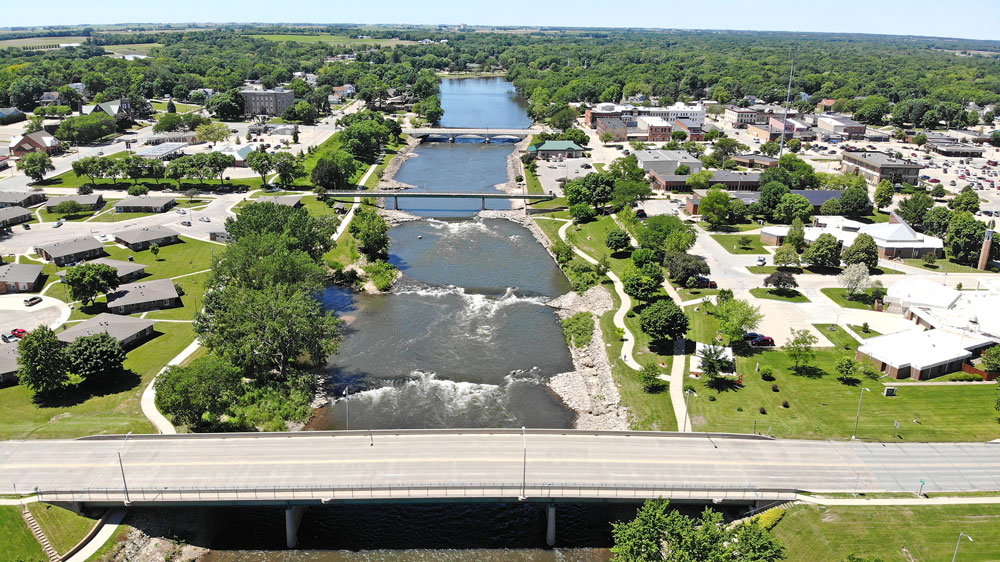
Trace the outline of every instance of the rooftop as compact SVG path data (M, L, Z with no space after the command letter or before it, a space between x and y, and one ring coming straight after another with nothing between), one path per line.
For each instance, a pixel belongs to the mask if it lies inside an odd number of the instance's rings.
M137 153L136 155L143 158L162 158L182 149L189 144L185 142L164 142L145 149Z
M304 196L296 195L284 195L282 196L262 196L257 198L255 202L260 203L272 203L277 205L292 206L296 206Z
M59 257L67 256L78 253L95 250L103 248L103 244L95 238L91 236L83 236L46 245L40 246L38 248L54 258Z
M681 164L690 163L699 163L700 161L685 151L681 150L663 150L656 149L652 150L644 150L636 151L635 156L640 163L660 161L674 161Z
M907 276L893 284L887 289L886 301L899 304L904 309L913 306L923 306L937 308L949 308L960 298L961 292L957 290L921 277Z
M121 342L141 333L154 325L154 321L130 316L124 316L107 313L102 313L57 334L57 338L64 343L70 343L78 338L105 333Z
M990 344L993 340L974 333L945 329L934 329L928 330L918 327L907 330L864 340L858 351L897 368L910 367L914 369L922 370L973 356L971 350Z
M45 206L48 209L54 208L63 202L70 201L74 201L82 205L91 206L98 204L102 200L102 196L98 194L89 194L85 195L75 195L52 197L46 201Z
M923 166L904 159L898 159L888 153L875 151L865 151L861 152L843 152L843 160L855 161L858 162L865 161L880 167L907 168L914 168L919 169Z
M34 193L27 191L0 191L0 203L9 204L18 204L23 202L27 199L34 195Z
M134 244L158 240L178 235L178 232L162 226L150 226L122 231L115 234L115 238L121 240L127 244Z
M161 280L146 281L122 285L113 293L107 295L109 307L127 306L135 304L140 304L176 298L179 296L173 282L169 279L159 279Z
M145 269L146 265L138 263L111 259L109 258L101 258L93 260L87 261L88 264L100 264L107 265L116 269L119 278L125 277L134 273ZM56 273L60 277L65 275L65 269Z
M39 264L25 264L13 263L9 264L0 265L0 282L15 283L34 283L42 273L43 266Z
M14 205L16 206L11 206L0 208L0 222L27 215L32 215L32 212L20 206Z
M558 140L550 140L538 144L532 145L529 149L529 151L545 150L554 150L561 151L574 150L579 151L584 149L572 141Z
M17 372L20 369L17 361L19 344L15 343L11 343L9 344L0 344L0 375L12 374Z

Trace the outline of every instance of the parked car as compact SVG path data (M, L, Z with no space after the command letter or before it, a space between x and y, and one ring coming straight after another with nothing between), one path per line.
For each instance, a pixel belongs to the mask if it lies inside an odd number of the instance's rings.
M184 209L180 208L176 210L176 213L179 214L183 215L187 213L186 212Z
M62 219L58 219L53 225L53 228L59 228L63 225L63 221Z
M188 226L188 227L192 226L191 222L186 220L181 222L180 224L183 226Z
M34 305L42 302L42 298L39 296L33 296L28 298L24 299L24 305L27 306L34 306Z
M25 337L29 332L23 329L17 328L11 330L11 335L12 335L20 339L21 338Z
M717 282L713 281L708 278L700 276L695 278L697 283L697 288L717 288Z
M773 338L769 337L760 337L750 342L750 345L754 347L773 347L775 344Z
M929 180L929 183L935 184L940 183L940 180L936 178L933 178Z
M31 228L29 224L24 224L23 226L24 230L30 230Z
M636 218L643 219L647 218L647 214L644 209L639 208L635 210L635 212Z
M9 343L17 341L16 337L9 334L3 333L5 334L0 334L0 340L4 343Z
M585 169L589 169L592 168L592 165L588 163L584 163L580 166Z
M753 332L749 332L751 333L746 333L743 337L744 341L754 341L761 338L766 337L761 334Z
M204 222L210 222L210 218L204 216L199 218L199 221Z
M761 256L757 258L757 264L758 266L762 266L766 265L766 258L763 256Z

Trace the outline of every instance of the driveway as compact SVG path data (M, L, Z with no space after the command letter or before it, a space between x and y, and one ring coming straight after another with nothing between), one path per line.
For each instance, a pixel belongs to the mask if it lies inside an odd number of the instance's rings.
M24 306L23 301L27 297L23 294L0 295L0 333L8 333L12 330L18 328L31 331L38 327L43 325L54 328L62 324L69 318L70 310L67 304L55 298L42 296L43 302L30 307Z

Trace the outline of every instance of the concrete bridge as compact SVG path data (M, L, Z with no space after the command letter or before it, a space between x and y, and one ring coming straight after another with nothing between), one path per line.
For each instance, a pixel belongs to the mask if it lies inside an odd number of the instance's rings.
M396 209L400 208L398 198L426 198L449 199L453 198L466 199L482 199L482 210L486 210L486 199L512 199L534 201L554 199L554 194L504 193L458 192L434 192L407 190L368 190L366 191L328 191L323 195L327 199L332 199L336 200L343 199L348 202L353 202L356 197L369 198L392 198Z
M535 134L545 131L541 128L516 129L510 128L460 128L426 127L424 128L404 128L402 133L415 137L424 139L433 138L447 139L450 143L462 139L470 141L482 141L488 143L492 141L515 142Z
M1000 443L884 443L776 440L750 435L637 432L595 432L562 430L485 429L481 430L401 430L251 434L204 434L103 436L74 440L36 440L0 443L0 494L37 493L43 501L99 505L285 505L288 543L293 546L299 517L306 506L341 503L523 501L549 504L550 537L554 538L555 505L561 502L635 502L660 496L676 501L754 504L792 499L799 492L915 492L925 480L924 492L1000 490Z

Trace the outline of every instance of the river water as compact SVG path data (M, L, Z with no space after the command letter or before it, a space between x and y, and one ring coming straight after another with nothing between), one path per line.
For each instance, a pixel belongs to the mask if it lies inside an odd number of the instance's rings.
M347 321L344 341L328 366L337 399L317 412L306 429L519 427L570 428L575 416L544 383L551 376L574 368L557 317L545 302L570 290L569 284L549 255L524 227L505 220L475 218L479 199L401 200L401 208L427 218L391 228L390 258L403 275L387 295L357 295L336 286L324 291L323 302ZM307 510L300 531L300 550L283 552L283 514L277 509L219 510L220 533L207 560L444 562L457 561L535 562L608 560L609 521L631 517L635 507L596 504L559 506L557 533L558 550L544 550L544 508L519 504L437 504L320 507ZM498 144L426 143L396 173L396 180L433 191L494 192L493 186L507 180L506 162L514 146ZM522 101L504 79L491 79L444 80L441 89L445 126L522 128L531 125ZM495 200L489 208L507 208L507 200Z

